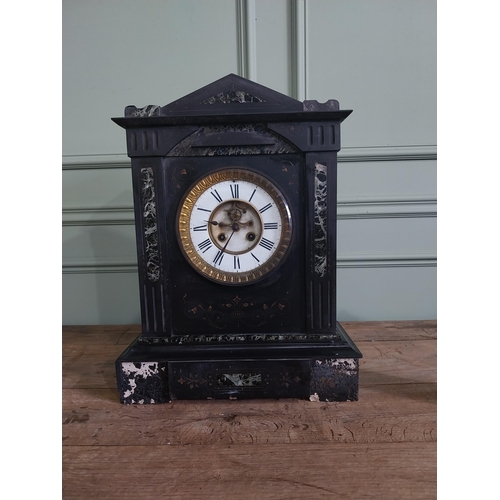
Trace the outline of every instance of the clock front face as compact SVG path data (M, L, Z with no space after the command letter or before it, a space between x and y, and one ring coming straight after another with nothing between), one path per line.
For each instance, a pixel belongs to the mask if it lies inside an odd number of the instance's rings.
M192 186L183 199L177 217L177 228L179 243L185 257L195 270L208 279L222 284L233 285L249 284L262 279L274 270L283 260L289 247L292 230L292 222L290 212L285 199L277 187L265 177L251 170L239 168L225 168L211 173Z

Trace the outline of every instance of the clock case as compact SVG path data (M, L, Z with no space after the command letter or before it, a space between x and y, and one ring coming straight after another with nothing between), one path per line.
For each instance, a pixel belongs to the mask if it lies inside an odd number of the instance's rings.
M126 130L128 156L131 158L141 311L142 333L116 360L116 373L121 402L127 404L165 403L175 399L307 398L324 401L357 400L360 352L336 319L336 253L337 153L340 149L340 124L352 111L339 109L338 101L299 101L238 76L231 74L166 106L126 107L124 117L111 119ZM176 218L182 198L198 179L225 167L252 170L270 179L286 198L292 217L292 238L283 263L260 281L245 285L225 285L208 280L193 269L183 256L176 236Z

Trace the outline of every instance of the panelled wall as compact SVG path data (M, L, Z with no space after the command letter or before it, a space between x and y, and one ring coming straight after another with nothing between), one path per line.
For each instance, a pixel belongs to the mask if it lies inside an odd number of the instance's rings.
M125 146L125 133L109 119L122 114L126 105L166 104L232 72L299 99L340 100L341 108L355 110L342 126L342 150L339 156L338 287L338 320L432 319L436 317L436 1L426 0L146 0L63 0L63 172L62 176L63 324L138 323L140 319L130 169Z

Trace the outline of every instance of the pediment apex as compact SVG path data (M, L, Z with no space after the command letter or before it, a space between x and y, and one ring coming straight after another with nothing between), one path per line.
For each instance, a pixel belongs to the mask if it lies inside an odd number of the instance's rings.
M205 86L161 108L161 115L165 116L178 115L236 114L258 112L302 111L303 103L297 100L242 77L233 74L228 75Z

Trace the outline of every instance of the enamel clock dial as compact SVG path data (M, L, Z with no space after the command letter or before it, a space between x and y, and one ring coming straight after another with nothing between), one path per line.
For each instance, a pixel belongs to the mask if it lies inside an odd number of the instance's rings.
M208 279L225 285L244 285L263 279L283 262L290 244L292 229L291 215L285 198L276 186L265 177L255 171L238 168L227 168L210 173L194 184L182 200L177 218L177 229L180 246L185 257L195 270Z

